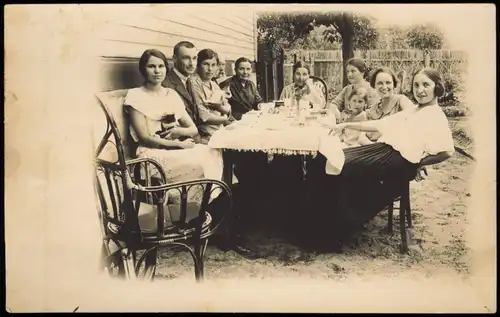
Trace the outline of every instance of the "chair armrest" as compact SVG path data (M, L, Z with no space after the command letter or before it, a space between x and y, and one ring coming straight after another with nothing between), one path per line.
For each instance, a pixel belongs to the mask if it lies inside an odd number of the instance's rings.
M142 186L138 185L134 188L138 195L152 195L153 204L158 208L157 229L157 233L159 236L163 235L163 223L164 219L163 216L164 205L168 196L166 193L170 190L178 190L181 195L179 223L183 224L186 222L188 209L188 194L192 188L201 185L203 190L203 195L200 204L197 208L201 212L197 222L200 227L205 220L205 216L200 216L206 212L212 215L213 211L217 210L221 207L224 207L222 213L216 212L219 216L217 221L213 223L213 227L204 235L210 235L217 230L225 217L232 209L232 195L230 190L226 183L215 179L195 179L192 180L154 186ZM218 193L217 198L212 196L216 190ZM137 204L135 209L139 210L139 204Z
M149 163L153 165L158 171L163 180L166 182L166 174L162 166L156 160L149 158L134 158L136 159L131 159L126 161L125 163L127 167L132 167L138 164L143 163Z
M215 184L221 188L231 196L231 192L229 188L226 183L215 179L202 178L204 179L195 179L187 181L175 182L176 183L165 184L154 186L142 186L138 185L139 187L135 189L145 193L152 193L161 191L165 191L173 189L177 189L184 186L191 186L205 184Z

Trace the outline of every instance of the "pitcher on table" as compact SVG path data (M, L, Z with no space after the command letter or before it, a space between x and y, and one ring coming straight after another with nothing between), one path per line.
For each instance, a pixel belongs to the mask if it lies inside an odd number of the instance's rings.
M310 77L310 67L301 61L298 62L293 65L294 83L284 87L280 97L281 100L285 100L287 106L294 107L303 107L305 101L309 109L310 108L325 108L325 99L321 90L314 86L312 79Z

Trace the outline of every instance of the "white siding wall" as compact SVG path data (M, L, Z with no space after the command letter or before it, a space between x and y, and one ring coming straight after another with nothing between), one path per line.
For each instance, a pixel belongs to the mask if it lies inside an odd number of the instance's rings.
M101 70L103 90L122 88L135 85L140 78L131 78L139 74L136 70L138 59L145 49L154 48L161 50L169 59L173 54L173 48L176 43L183 40L191 41L199 49L209 48L226 57L228 71L232 71L233 62L238 58L244 56L256 61L256 43L253 11L245 7L239 8L223 5L206 5L202 4L174 5L159 4L149 5L116 5L99 5L100 26L98 30L99 44L97 48L97 53L101 59L102 65ZM120 78L126 74L130 77L126 79Z

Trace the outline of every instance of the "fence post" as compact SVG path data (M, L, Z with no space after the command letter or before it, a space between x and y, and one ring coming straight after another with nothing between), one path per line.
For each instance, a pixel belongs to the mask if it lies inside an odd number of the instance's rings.
M277 98L278 91L277 93L278 86L277 71L277 60L276 51L273 50L271 53L272 71L272 80L273 86L272 84L273 90L273 95L272 100L277 100L278 96ZM265 100L268 101L270 100Z
M430 67L430 53L428 49L425 49L424 54L424 67Z
M314 63L315 61L314 56L314 52L312 51L310 51L309 56L309 60L308 62L310 70L310 75L313 76L314 76Z

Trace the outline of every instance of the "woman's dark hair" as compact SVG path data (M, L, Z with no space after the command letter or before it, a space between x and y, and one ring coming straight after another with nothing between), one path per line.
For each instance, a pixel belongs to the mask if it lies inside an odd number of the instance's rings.
M375 88L375 84L376 78L379 73L385 73L390 74L393 80L394 86L395 89L397 87L399 83L394 73L390 68L386 67L378 67L372 74L370 80L370 86L373 88Z
M149 49L145 51L144 51L139 60L139 71L146 80L147 76L146 71L147 64L149 60L152 56L163 60L166 68L168 67L168 62L166 57L165 54L160 51L156 49Z
M248 63L252 64L251 60L245 57L242 57L238 58L235 62L235 70L237 70L240 64L244 62L248 62Z
M200 51L199 50L197 57L197 68L199 68L200 67L202 62L206 60L216 58L216 60L218 60L218 56L216 52L210 49L204 49Z
M419 74L423 74L426 76L435 83L435 87L434 92L436 98L442 97L444 95L445 91L444 85L440 74L436 69L428 67L427 67L417 71L412 77L411 84L411 92L413 96L413 85L415 76Z
M365 74L367 70L367 67L364 60L360 58L352 58L347 61L346 66L350 65L357 68L362 74Z
M310 69L309 65L303 62L303 61L300 61L296 62L293 66L293 73L295 73L297 69L302 68L308 69L307 70L309 75L310 73Z

